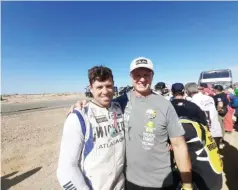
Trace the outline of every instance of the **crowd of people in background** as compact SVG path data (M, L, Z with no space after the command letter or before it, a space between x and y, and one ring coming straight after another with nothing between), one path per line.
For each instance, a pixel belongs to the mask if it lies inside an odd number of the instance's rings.
M223 133L223 138L225 133L230 134L234 129L235 131L237 124L238 126L238 85L228 86L218 85L220 84L214 85L204 83L200 83L197 87L199 93L213 98L215 105L215 107L218 113L218 117ZM166 86L165 82L159 82L154 86L154 90L158 93L165 97L165 99L172 101L174 98L173 94L173 90L172 88L170 89ZM185 90L185 89L181 89L185 92L183 98L187 100L192 101L192 97L188 95L188 91Z

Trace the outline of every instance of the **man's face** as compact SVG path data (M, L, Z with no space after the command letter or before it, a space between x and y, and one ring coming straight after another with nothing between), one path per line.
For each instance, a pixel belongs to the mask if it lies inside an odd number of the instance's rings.
M108 107L109 106L114 95L114 81L113 83L112 78L110 78L102 82L97 81L97 80L91 85L90 86L90 90L93 96L93 99L98 103L104 107Z
M140 68L136 69L131 72L131 76L132 82L134 88L137 92L142 93L146 92L150 90L150 88L152 81L153 77L153 73L150 69L144 68Z
M213 92L216 94L220 94L220 93L217 89L213 89Z

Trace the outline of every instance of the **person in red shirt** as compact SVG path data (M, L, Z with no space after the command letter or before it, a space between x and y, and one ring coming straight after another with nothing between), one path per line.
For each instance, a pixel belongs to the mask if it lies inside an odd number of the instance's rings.
M213 97L215 95L211 88L212 87L207 86L209 85L205 83L200 83L199 89L201 93L202 93L209 96Z

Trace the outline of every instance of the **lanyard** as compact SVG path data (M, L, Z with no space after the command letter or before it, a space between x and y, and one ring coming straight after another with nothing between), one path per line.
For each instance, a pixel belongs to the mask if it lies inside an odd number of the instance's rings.
M113 121L114 123L113 128L115 128L118 132L117 121L116 112L113 112Z
M113 112L113 125L111 129L110 127L110 133L111 137L117 136L116 135L118 131L117 122L116 112Z

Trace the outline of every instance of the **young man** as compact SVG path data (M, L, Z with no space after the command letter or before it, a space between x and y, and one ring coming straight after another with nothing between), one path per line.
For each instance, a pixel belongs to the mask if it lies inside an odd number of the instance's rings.
M229 105L229 101L226 94L222 91L224 90L223 87L224 86L218 85L217 85L213 87L214 91L215 94L213 98L217 109L219 113L220 111L223 107L227 107ZM222 111L220 115L223 117L225 116L227 112L223 113ZM222 103L220 107L219 103Z
M185 117L191 119L200 123L207 126L208 124L208 122L204 111L201 110L199 106L196 105L196 104L185 99L184 100L185 92L184 85L181 83L175 83L174 85L173 83L171 90L174 98L171 102L174 107L176 111L176 112L180 118L183 117Z
M186 144L183 136L184 134L184 130L178 120L178 117L171 103L162 96L154 93L151 88L151 85L154 73L152 61L146 58L140 57L132 61L130 68L130 74L134 90L115 99L115 102L119 102L124 112L124 116L126 143L126 175L127 181L126 186L127 190L151 190L173 190L173 176L171 168L170 155L168 147L168 140L170 140L175 155L175 159L181 175L184 190L188 190L192 189L191 180L191 164ZM81 107L79 102L78 106Z
M198 189L205 190L220 190L222 187L222 174L223 164L218 153L218 150L215 142L207 128L207 122L205 113L194 103L184 99L184 85L180 83L176 83L172 85L172 91L174 99L172 103L179 117L185 131L185 139L187 143L190 156L192 164L192 178L194 182Z
M124 189L124 185L125 179L123 173L125 154L124 125L123 118L123 114L119 104L112 102L114 85L112 72L109 68L101 66L89 69L88 76L90 84L89 88L93 96L92 101L87 104L81 112L74 110L74 113L69 114L65 122L61 144L57 175L59 182L63 189L82 190L106 190L120 190Z
M188 95L192 98L192 102L198 105L205 113L207 117L209 129L212 135L216 142L218 147L222 138L222 129L218 119L218 116L214 101L212 97L202 94L198 89L198 85L195 83L189 83L185 85L185 89Z
M226 93L222 92L224 91L223 86L219 85L217 85L214 87L214 91L216 95L214 97L215 104L216 104L219 115L221 122L224 126L224 131L228 133L232 133L233 129L233 123L232 118L234 110L229 106L229 101ZM221 104L221 106L218 105Z

